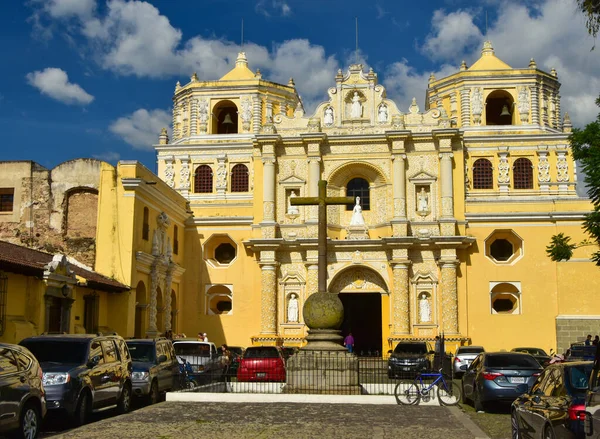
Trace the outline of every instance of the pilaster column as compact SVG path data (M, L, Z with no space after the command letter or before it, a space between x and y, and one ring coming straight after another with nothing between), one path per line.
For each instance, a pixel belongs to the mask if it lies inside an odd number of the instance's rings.
M164 299L165 307L164 320L164 324L165 332L171 330L171 308L172 310L171 296L172 280L173 274L174 264L169 264L169 268L168 266L165 279L165 289L164 293L165 295Z
M321 175L320 167L321 157L308 157L308 186L307 191L309 197L318 197L318 182L320 179L320 173ZM308 210L308 220L318 221L318 206L307 206Z
M410 261L401 261L393 264L393 279L392 302L392 335L404 335L410 333L410 321L409 298L409 271Z
M263 165L263 221L268 222L275 222L275 217L274 213L275 209L275 157L263 157L262 161Z
M539 100L537 84L530 87L531 97L531 109L532 125L540 125L539 112Z
M275 263L266 263L261 266L261 334L277 334L277 320L276 322L277 304L276 265Z
M405 166L406 154L396 154L392 156L393 164L393 179L394 219L406 219L406 168Z
M461 126L466 127L470 126L470 102L469 98L470 98L469 94L470 92L468 88L462 88L460 92L461 100Z
M256 134L260 133L262 126L262 101L259 94L257 94L252 97L253 101L252 118L252 131Z
M458 303L457 280L457 266L459 262L458 260L443 260L440 262L441 268L442 304L442 308L441 313L443 330L445 334L458 334Z
M198 99L194 98L191 99L190 112L190 136L193 136L197 134L197 130L198 108Z
M550 163L548 159L548 151L546 145L541 145L537 151L538 157L538 163L537 167L538 169L537 176L540 192L545 195L549 195L550 172Z
M556 160L556 166L557 178L559 193L563 193L568 191L569 174L569 170L567 158L567 149L556 150L557 159Z
M454 218L453 209L453 186L452 163L453 153L449 152L444 152L439 154L440 159L441 179L441 202L442 206L441 213L442 218Z
M318 265L315 263L308 265L307 270L306 293L307 297L317 292L318 292Z
M151 338L155 337L158 333L157 324L157 291L159 279L158 266L158 258L155 259L151 266L151 271L150 275L151 279L150 286L150 298L148 312L148 327L146 331L146 335Z
M509 151L502 151L498 153L499 160L498 169L498 180L499 192L504 195L508 195L510 183L510 165L508 159Z

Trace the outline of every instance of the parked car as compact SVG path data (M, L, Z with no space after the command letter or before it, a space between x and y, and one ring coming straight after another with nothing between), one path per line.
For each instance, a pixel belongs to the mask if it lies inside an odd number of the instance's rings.
M43 371L43 383L46 393L48 413L66 412L77 425L85 424L91 412L116 407L120 413L127 413L130 408L132 385L131 379L132 361L126 344L123 338L117 335L104 335L100 334L78 334L44 335L26 338L19 343L30 350L40 363Z
M46 414L46 408L45 393L42 382L42 369L33 354L26 348L12 344L0 343L0 434L17 432L18 436L30 439L36 438L39 432L43 418Z
M172 342L166 338L159 338L157 339L131 339L126 341L133 361L132 383L133 387L133 395L146 398L153 404L159 401L160 395L166 392L179 389L180 376L180 370Z
M525 393L516 399L511 406L511 417L512 437L519 438L523 437L534 438L584 438L583 421L585 417L585 397L593 362L587 362L574 362L549 365L542 373L533 385L530 392Z
M471 364L462 377L462 392L463 402L472 401L475 409L483 412L487 403L500 401L511 402L531 387L544 368L529 354L509 352L495 352L489 353L483 352ZM521 384L527 384L527 387L519 386Z
M434 352L428 342L422 341L403 341L398 343L388 359L388 378L400 378L412 375L418 372L425 372L430 371L433 363Z
M285 363L279 348L272 346L248 347L245 351L238 368L237 375L238 382L252 382L256 381L275 382L284 382L286 377Z
M454 375L458 376L462 376L464 374L464 370L460 366L464 366L468 367L472 362L480 353L485 352L485 349L481 346L459 346L456 351L453 363L453 371Z
M220 360L220 356L214 343L201 341L193 338L173 340L173 344L176 355L190 364L192 371L190 378L198 384L203 384L223 379L223 365Z
M584 422L584 429L586 436L595 439L600 439L600 346L592 346L596 351L592 369L589 380L585 403L586 410Z
M544 367L548 365L551 358L543 349L534 347L519 347L511 349L511 352L516 352L527 353L531 355Z

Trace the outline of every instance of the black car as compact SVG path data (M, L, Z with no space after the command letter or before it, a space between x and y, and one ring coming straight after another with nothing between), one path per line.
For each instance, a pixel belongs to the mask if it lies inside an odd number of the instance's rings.
M434 352L428 342L422 341L402 341L397 344L394 350L391 354L388 361L388 376L390 379L395 378L404 378L413 376L417 373L430 371L433 363Z
M571 362L549 365L542 373L533 385L530 392L524 394L514 401L511 408L511 422L513 437L524 438L584 438L585 400L589 377L593 363L589 362Z
M87 334L59 334L55 335L43 335L26 338L19 344L30 350L38 360L43 370L43 383L46 393L48 413L66 412L77 425L85 424L90 412L116 407L120 413L128 412L130 408L132 385L131 379L132 361L125 340L117 335Z
M176 357L172 342L165 337L154 339L131 339L126 341L131 356L133 361L133 370L132 375L133 395L147 398L151 404L157 403L162 393L179 389L180 372L179 365Z
M43 418L46 413L46 405L42 380L42 370L38 362L30 351L18 345L0 343L0 434L17 431L19 437L31 439L37 437Z
M544 367L548 365L551 358L543 349L534 347L519 347L511 349L511 352L516 352L527 353L531 355Z

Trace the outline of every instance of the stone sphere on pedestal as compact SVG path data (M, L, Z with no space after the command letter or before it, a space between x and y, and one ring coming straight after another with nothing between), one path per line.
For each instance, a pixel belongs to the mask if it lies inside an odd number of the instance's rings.
M303 305L303 315L305 324L311 329L339 329L343 323L344 313L343 305L337 294L325 292L320 292L310 295Z

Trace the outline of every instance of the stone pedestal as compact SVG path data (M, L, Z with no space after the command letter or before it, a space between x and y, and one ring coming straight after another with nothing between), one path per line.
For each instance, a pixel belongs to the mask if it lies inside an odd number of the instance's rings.
M300 394L333 394L356 395L363 393L359 381L359 359L344 349L340 351L315 351L301 350L288 359L286 367L286 384L283 389L283 393Z
M368 227L364 226L348 226L346 230L347 232L347 239L350 240L362 240L369 239Z

